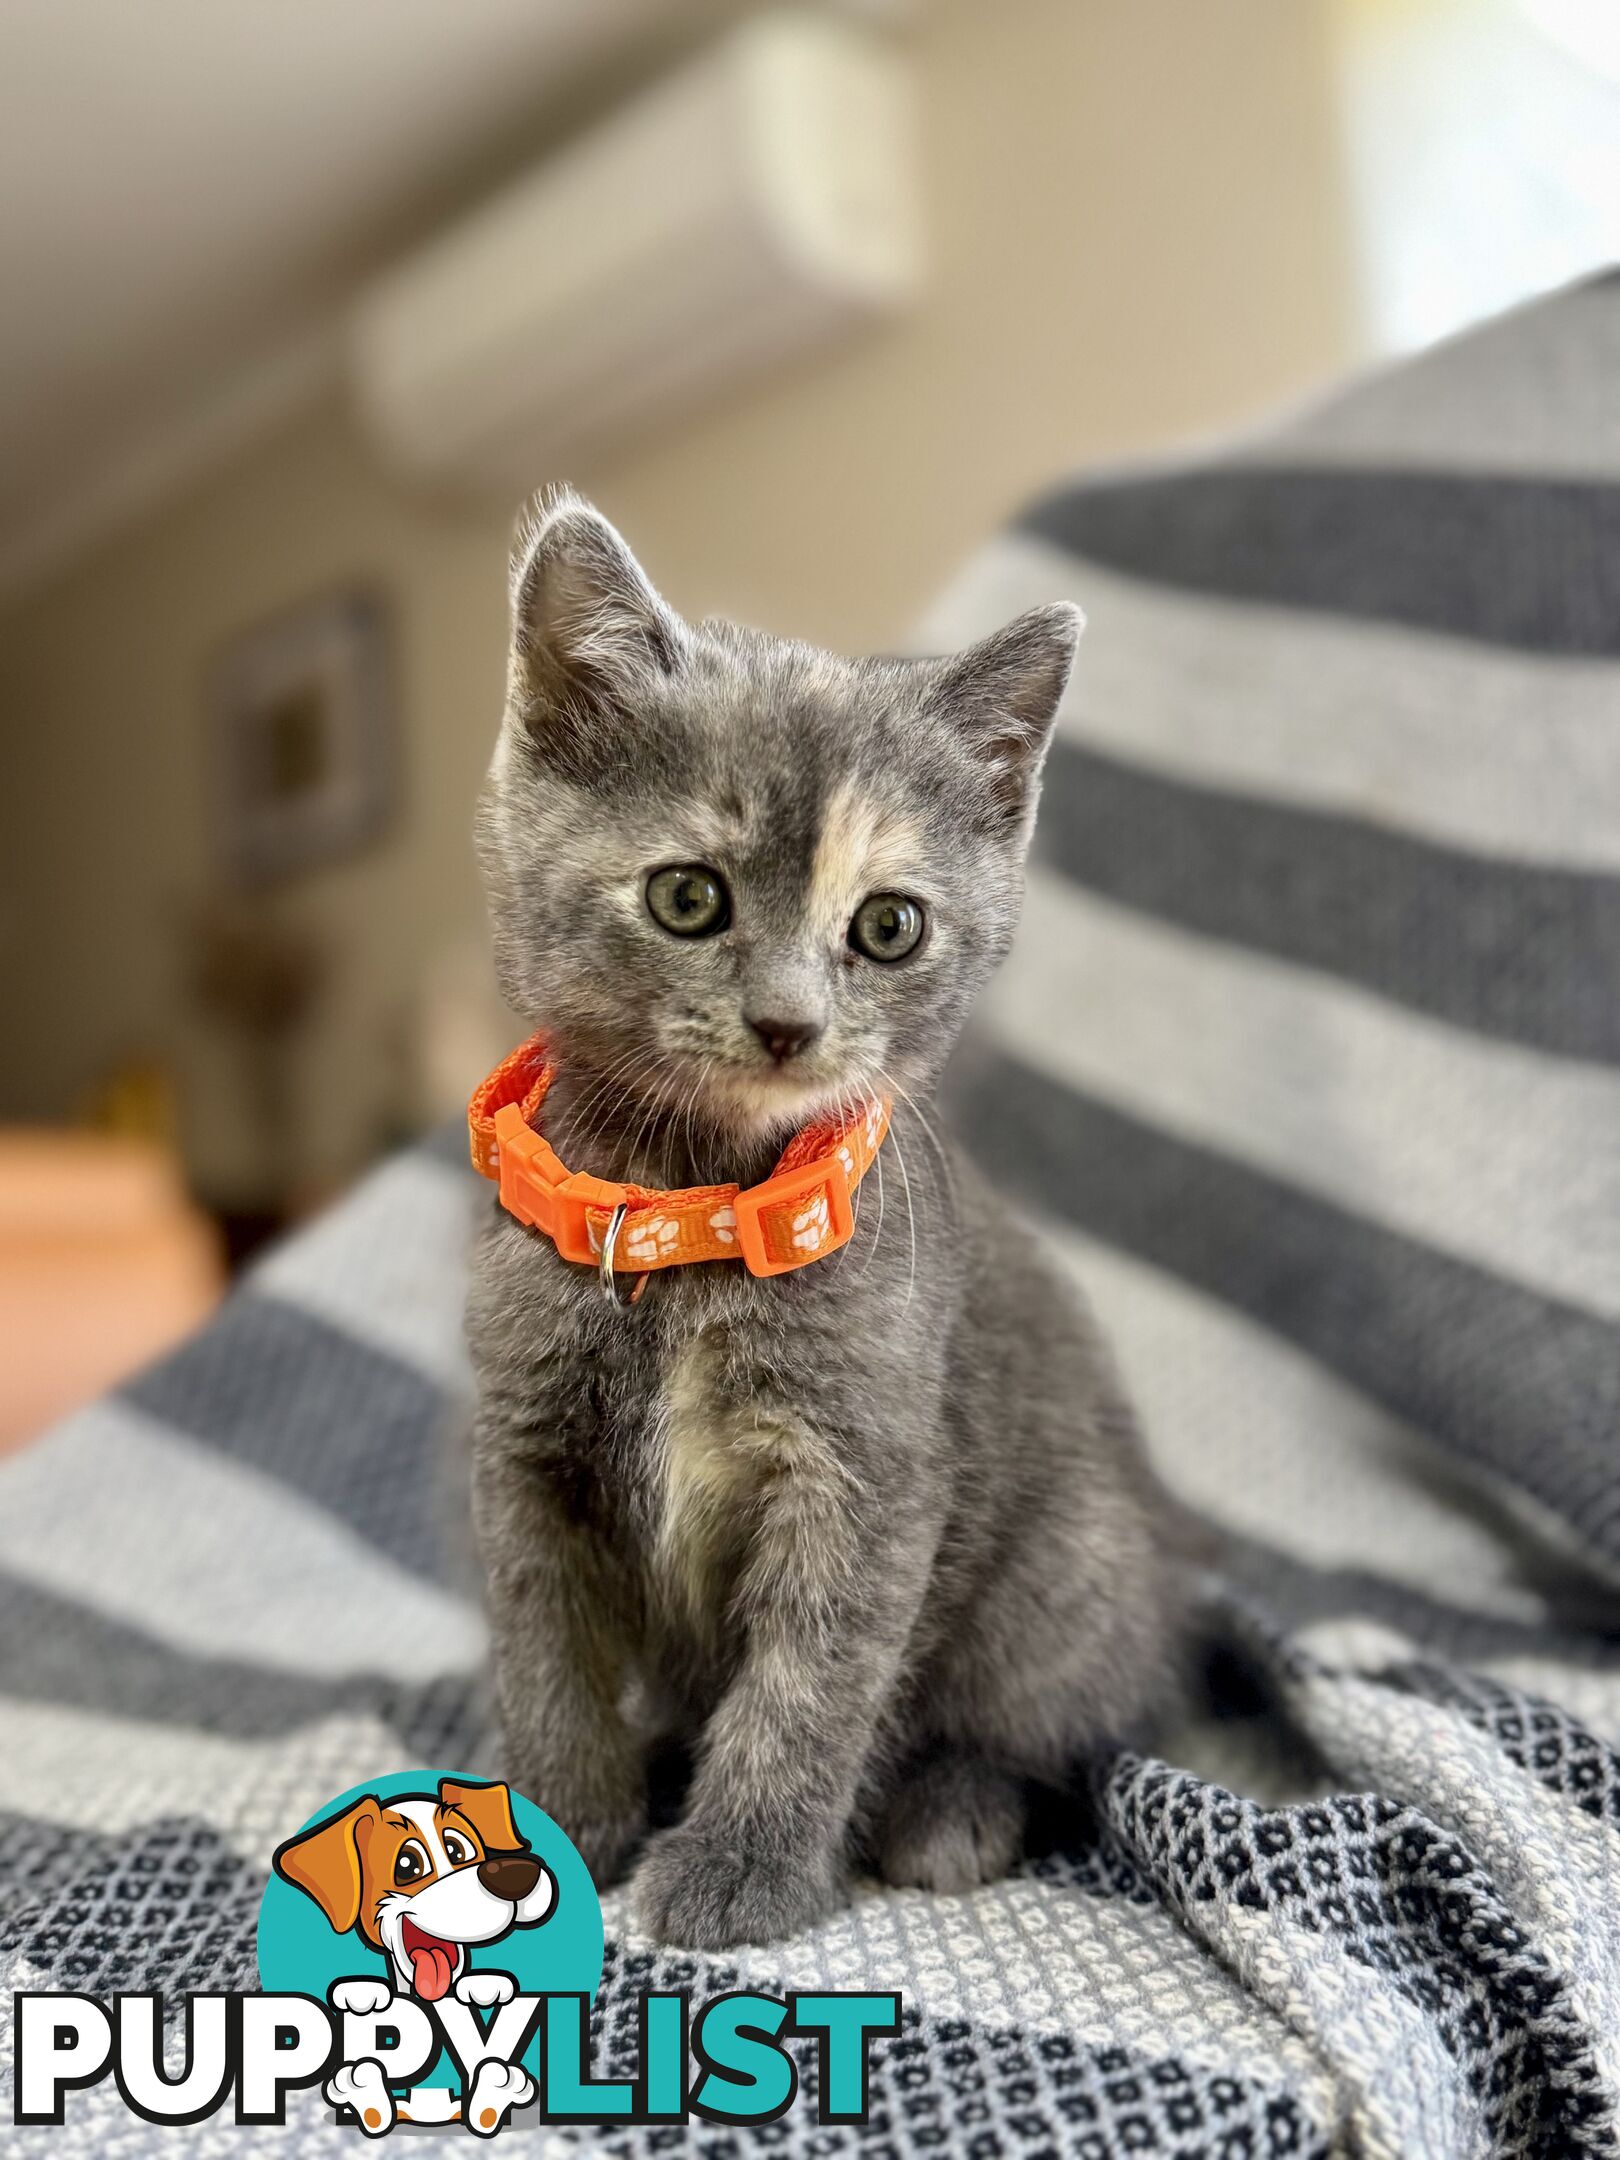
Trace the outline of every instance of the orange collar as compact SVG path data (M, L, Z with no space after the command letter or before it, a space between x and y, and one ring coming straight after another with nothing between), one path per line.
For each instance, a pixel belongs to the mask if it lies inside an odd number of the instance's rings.
M853 1233L852 1194L871 1164L887 1130L891 1106L887 1098L847 1120L827 1120L805 1127L790 1143L767 1180L743 1190L734 1184L656 1191L568 1172L533 1124L555 1075L542 1035L535 1035L513 1052L477 1087L468 1106L472 1164L498 1185L501 1204L520 1222L544 1232L565 1260L596 1266L614 1214L624 1208L613 1261L638 1275L678 1263L741 1259L754 1276L767 1277L802 1267L841 1248Z

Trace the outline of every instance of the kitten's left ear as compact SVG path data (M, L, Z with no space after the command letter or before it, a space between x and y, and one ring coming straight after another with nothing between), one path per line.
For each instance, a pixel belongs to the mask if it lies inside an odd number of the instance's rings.
M945 663L929 703L950 720L984 765L990 802L999 821L1016 828L1030 820L1048 740L1070 674L1085 619L1081 609L1071 603L1056 603L1030 610Z

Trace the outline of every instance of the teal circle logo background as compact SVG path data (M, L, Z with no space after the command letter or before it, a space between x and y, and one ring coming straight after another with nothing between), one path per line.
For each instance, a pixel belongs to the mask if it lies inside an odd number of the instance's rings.
M515 1927L497 1942L469 1947L469 1969L510 1972L520 1994L581 1993L594 1998L602 1977L604 1933L599 1897L585 1863L559 1826L530 1800L511 1789L513 1820L533 1851L552 1871L558 1895L547 1920L535 1927ZM351 1978L392 1978L386 1958L354 1932L337 1935L314 1900L272 1871L260 1908L256 1945L260 1983L265 1992L298 1992L325 2000L334 1981ZM287 1838L324 1821L371 1793L385 1802L403 1795L436 1794L441 1777L475 1784L489 1781L455 1770L417 1770L365 1781L335 1796L300 1825L288 1827ZM447 2051L442 2050L429 2070L411 2084L437 2086L456 2082L456 2071ZM533 2077L539 2076L537 2036L520 2059Z

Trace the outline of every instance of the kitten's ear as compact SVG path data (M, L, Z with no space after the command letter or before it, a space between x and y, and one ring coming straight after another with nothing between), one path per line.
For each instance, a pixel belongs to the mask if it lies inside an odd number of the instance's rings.
M509 672L509 710L540 744L569 734L585 718L623 710L651 677L674 674L685 661L686 628L655 591L619 533L595 508L566 490L539 497L518 526L511 564L512 641Z
M1033 609L946 662L929 702L953 724L984 765L989 802L998 821L1016 829L1030 820L1047 743L1073 664L1085 618L1077 605L1057 603Z

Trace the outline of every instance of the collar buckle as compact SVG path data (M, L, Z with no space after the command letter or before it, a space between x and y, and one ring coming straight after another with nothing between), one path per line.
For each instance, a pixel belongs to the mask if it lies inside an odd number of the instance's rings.
M775 1173L760 1184L739 1193L735 1204L738 1247L746 1266L755 1277L770 1277L806 1266L843 1246L853 1233L854 1221L849 1178L843 1154L835 1151L793 1171Z
M496 1112L494 1122L498 1150L500 1202L517 1220L546 1234L564 1259L589 1266L599 1262L603 1225L594 1232L587 1216L591 1210L611 1219L613 1212L633 1200L632 1188L583 1173L568 1173L548 1143L527 1124L519 1104L507 1104Z

